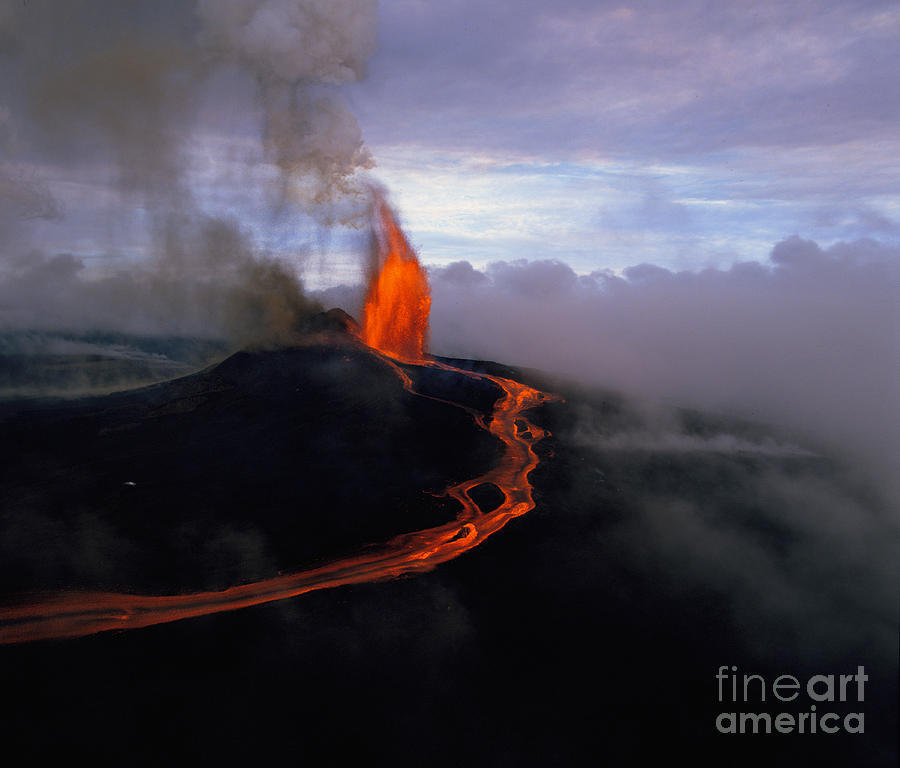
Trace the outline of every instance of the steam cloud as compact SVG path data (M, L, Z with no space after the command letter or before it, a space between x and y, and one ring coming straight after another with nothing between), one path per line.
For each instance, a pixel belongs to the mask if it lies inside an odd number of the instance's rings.
M899 438L897 397L898 307L896 295L900 250L865 240L825 248L793 236L775 245L767 263L745 262L726 270L674 273L649 263L627 269L621 277L600 270L582 277L561 261L496 262L479 271L466 261L431 270L433 305L431 331L433 353L485 359L538 368L570 379L685 406L727 411L794 430L801 447L849 457L894 490ZM324 303L342 303L352 312L358 305L359 295L342 287L321 294Z

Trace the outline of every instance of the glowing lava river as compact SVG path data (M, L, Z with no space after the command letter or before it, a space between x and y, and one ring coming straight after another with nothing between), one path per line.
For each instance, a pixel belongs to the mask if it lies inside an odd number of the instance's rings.
M133 629L247 607L337 586L381 580L427 571L477 546L515 517L535 508L528 476L539 460L532 446L547 434L522 414L554 397L508 378L466 370L424 357L430 301L425 274L385 202L376 198L375 230L377 262L367 297L363 339L397 373L407 391L417 394L412 381L400 365L436 368L465 377L493 382L502 391L487 418L463 405L440 400L468 411L480 428L487 430L504 445L499 463L482 475L446 488L443 494L458 501L462 509L455 520L439 526L401 535L362 554L345 557L319 567L215 591L159 596L101 592L61 592L32 596L30 603L0 608L0 644L77 637L110 630ZM488 482L502 491L503 503L484 514L468 495L472 489ZM394 271L404 285L397 286L390 275ZM386 329L399 316L400 328ZM399 312L397 302L405 304Z

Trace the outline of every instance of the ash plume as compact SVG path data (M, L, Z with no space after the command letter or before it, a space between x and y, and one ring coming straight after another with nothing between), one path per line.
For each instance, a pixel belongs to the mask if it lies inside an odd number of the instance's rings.
M358 168L370 168L375 164L369 151L363 145L361 131L354 115L327 87L361 79L365 72L365 63L375 51L376 4L373 0L306 0L292 3L285 0L198 0L198 14L204 25L204 34L212 49L225 60L236 62L254 75L259 86L264 115L263 141L266 155L281 171L281 197L322 204L353 190L351 178Z
M40 1L32 3L6 3L0 22L7 77L3 78L3 98L10 107L19 139L18 160L28 163L54 162L84 166L111 163L120 187L159 201L169 199L180 186L180 170L184 165L182 138L189 128L195 96L203 73L199 51L190 45L194 29L189 14L178 13L175 3L159 3L150 8L137 3L79 0L63 4Z
M247 111L260 116L259 150L248 163L270 163L279 179L267 201L271 216L308 215L322 227L337 218L341 201L353 197L355 172L373 165L356 120L337 94L337 86L361 78L375 45L375 3L371 0L318 1L244 0L188 3L97 0L0 2L0 329L111 329L134 333L178 333L226 339L235 344L284 340L317 304L306 296L296 270L306 247L281 248L277 255L255 244L253 233L230 212L207 212L187 170L197 149L218 129L220 115ZM50 250L35 233L34 222L57 218L71 225L72 245ZM102 194L91 214L106 231L106 246L79 231L81 205L97 190ZM242 88L224 89L238 101L217 104L211 118L208 105L221 81L251 83L257 94L256 106L241 102ZM80 209L66 219L65 198L77 200Z
M254 249L249 238L234 221L196 215L169 215L156 224L150 258L130 268L87 278L82 276L87 268L82 260L68 253L51 256L34 253L7 266L0 287L0 326L6 328L86 331L109 328L138 335L161 334L221 338L240 345L290 341L299 319L319 309L319 304L305 295L299 277L283 262Z

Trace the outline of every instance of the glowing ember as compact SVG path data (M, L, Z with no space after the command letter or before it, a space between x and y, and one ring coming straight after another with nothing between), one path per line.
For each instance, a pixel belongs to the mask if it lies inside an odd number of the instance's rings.
M380 195L376 195L374 221L375 268L369 283L365 302L362 332L363 341L370 346L392 357L409 362L422 361L427 347L428 328L431 300L427 276L416 255L398 224L390 208Z

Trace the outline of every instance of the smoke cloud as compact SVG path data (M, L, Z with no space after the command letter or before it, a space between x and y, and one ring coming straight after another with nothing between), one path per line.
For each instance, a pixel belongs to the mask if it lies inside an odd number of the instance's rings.
M196 8L170 1L152 5L104 0L77 0L62 6L50 2L6 3L0 19L8 63L18 80L5 83L5 98L36 133L33 148L58 160L111 155L125 188L170 195L185 163L183 146L190 133L198 101L210 75L230 66L247 73L257 82L264 116L263 141L267 155L284 174L283 184L297 184L315 199L330 199L350 188L349 178L358 169L373 166L356 120L334 91L334 86L360 79L375 48L376 4L373 0L344 0L340 2L269 0L198 1Z
M235 222L193 215L179 216L173 214L158 223L151 257L127 270L113 270L108 274L83 276L87 269L82 260L70 254L48 256L36 253L7 265L0 287L0 322L6 328L82 331L112 329L131 334L162 334L219 338L242 344L288 341L296 331L297 319L319 309L318 304L304 294L299 278L286 264L254 249L249 238Z
M175 4L166 1L149 8L133 3L75 1L70 3L6 3L0 22L3 26L5 75L0 83L19 141L14 158L21 162L47 161L83 167L111 162L121 188L152 198L168 199L178 187L184 160L181 141L187 133L202 72L200 52L190 44L194 29L189 13L178 12Z
M357 169L373 167L372 156L363 145L361 130L350 110L323 87L359 80L364 74L365 64L375 51L376 0L306 0L297 3L286 0L198 0L198 13L211 46L226 60L235 61L252 73L259 84L264 112L264 144L267 156L282 171L282 195L312 202L324 202L354 190L350 180ZM294 181L312 176L313 188Z
M318 306L305 296L296 270L304 248L281 249L278 257L255 246L249 229L236 222L231 213L213 215L203 209L187 171L198 146L228 111L255 111L233 84L242 78L254 84L258 97L259 151L251 162L270 162L279 178L272 215L285 213L288 202L327 225L342 201L359 191L353 183L356 171L373 166L356 120L337 94L336 87L361 78L375 47L375 0L320 1L238 0L199 3L78 0L64 4L42 1L0 3L0 300L0 329L110 329L134 333L174 333L226 338L237 344L287 338L301 317ZM90 237L90 258L86 258L74 216L71 252L52 253L32 239L31 221L66 217L59 190L79 201L98 190L108 196L110 181L119 200L96 200L108 218L106 244ZM127 257L108 258L118 253L116 233L126 227L145 229ZM211 111L209 101L224 94L226 98Z

